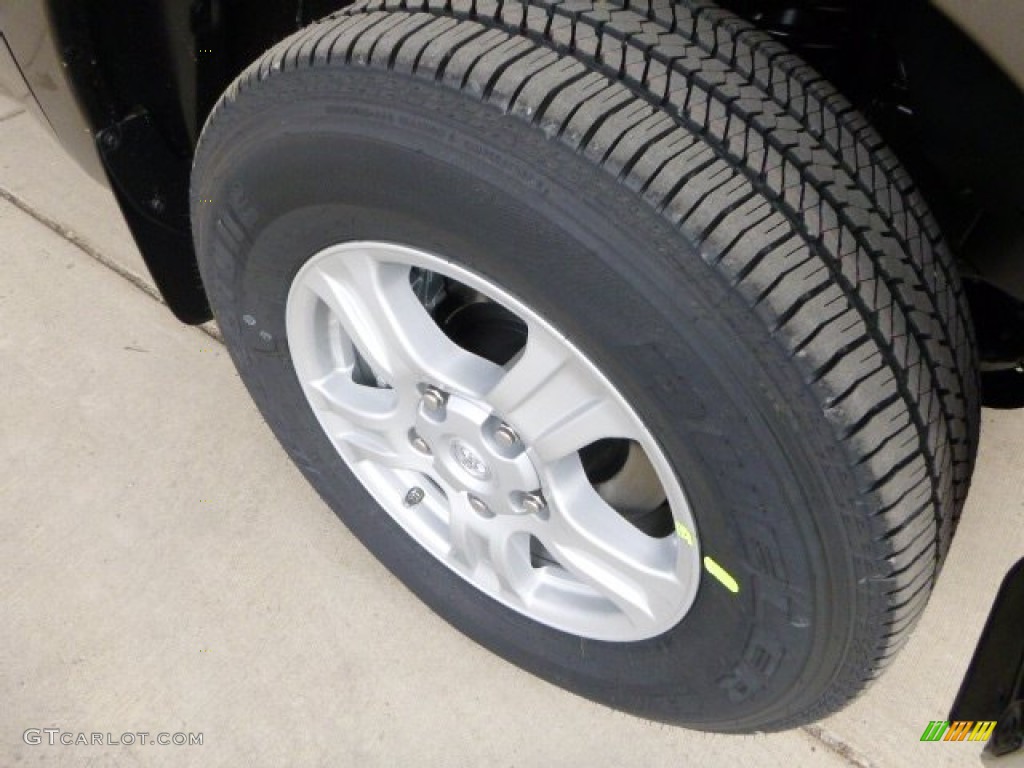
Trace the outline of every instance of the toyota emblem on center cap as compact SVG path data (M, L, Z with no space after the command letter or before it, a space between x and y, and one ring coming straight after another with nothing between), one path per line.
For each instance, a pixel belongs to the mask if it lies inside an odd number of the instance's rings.
M462 469L475 478L481 480L486 480L490 478L490 469L484 461L475 450L460 440L454 440L451 444L451 452L456 461Z

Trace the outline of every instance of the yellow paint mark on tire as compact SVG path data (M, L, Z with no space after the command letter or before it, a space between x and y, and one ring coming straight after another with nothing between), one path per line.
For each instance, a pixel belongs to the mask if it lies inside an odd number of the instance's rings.
M708 573L715 578L732 593L739 593L739 584L735 578L710 556L705 556L703 560L704 566ZM681 522L677 520L675 523L675 530L677 535L691 547L696 547L695 538L693 532L685 525Z
M735 578L713 559L709 556L705 556L703 560L705 568L709 574L716 578L721 583L730 591L734 593L739 593L739 585Z

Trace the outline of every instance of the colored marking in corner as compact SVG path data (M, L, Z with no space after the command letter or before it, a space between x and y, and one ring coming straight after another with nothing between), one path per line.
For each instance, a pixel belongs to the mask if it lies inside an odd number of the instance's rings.
M710 556L705 556L703 560L704 566L708 573L714 577L732 593L739 593L739 585L735 578ZM675 530L678 536L683 540L691 547L696 547L695 538L692 531L682 523L678 519L675 523Z
M693 534L684 524L678 521L675 521L675 531L679 537L692 547L696 546Z
M735 578L713 559L709 556L705 556L703 560L704 566L708 573L714 577L727 588L731 593L739 593L739 585Z

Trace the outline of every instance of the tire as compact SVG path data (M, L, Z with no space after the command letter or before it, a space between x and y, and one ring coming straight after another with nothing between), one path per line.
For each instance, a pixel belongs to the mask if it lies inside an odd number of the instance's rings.
M515 664L583 696L651 719L723 732L784 729L826 716L857 694L902 645L924 608L968 488L978 434L979 413L972 333L955 269L935 224L900 165L858 114L807 66L748 25L706 3L595 5L580 1L519 4L363 2L283 41L242 74L217 105L202 134L193 173L193 224L204 284L240 376L288 454L356 536L407 586L454 626ZM558 358L563 374L538 373L539 348Z

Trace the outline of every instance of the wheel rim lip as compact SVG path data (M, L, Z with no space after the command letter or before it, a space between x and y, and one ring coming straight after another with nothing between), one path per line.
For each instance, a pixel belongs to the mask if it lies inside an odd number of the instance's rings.
M542 316L520 300L486 278L434 253L388 241L351 241L331 245L315 253L296 273L289 289L285 308L286 330L290 356L298 381L317 421L343 461L384 511L417 543L458 576L504 606L553 629L591 639L618 642L638 641L662 634L680 622L693 606L700 583L701 563L699 534L683 487L653 435L619 391L589 358ZM315 328L311 314L319 303L310 296L307 280L312 271L354 252L369 253L381 264L397 264L436 272L472 288L558 340L634 421L636 438L645 451L667 497L676 531L664 539L675 549L675 572L679 578L679 593L673 607L642 628L624 626L623 621L609 622L607 612L565 611L564 594L570 594L576 586L562 574L549 574L547 588L563 591L563 600L523 604L467 573L460 563L443 554L444 544L438 532L415 523L403 501L406 490L424 484L417 472L350 460L341 449L315 402L308 371L317 369L317 361L336 340L325 336L322 329L310 339L310 329ZM441 516L437 500L428 488L422 507Z

